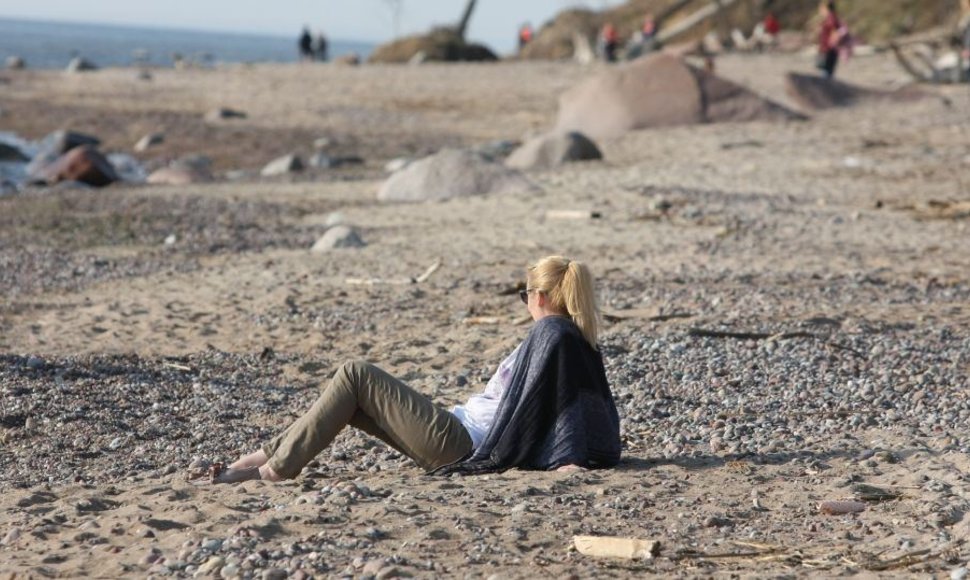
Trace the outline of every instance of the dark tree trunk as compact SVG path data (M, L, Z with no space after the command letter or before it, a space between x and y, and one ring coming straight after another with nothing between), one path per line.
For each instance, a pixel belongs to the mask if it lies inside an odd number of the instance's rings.
M462 38L464 38L470 19L476 4L477 0L468 0L462 17L456 29L457 34Z

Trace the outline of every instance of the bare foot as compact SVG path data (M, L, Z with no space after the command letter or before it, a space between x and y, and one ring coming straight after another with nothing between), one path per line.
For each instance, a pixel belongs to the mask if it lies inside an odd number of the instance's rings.
M214 463L210 470L210 479L211 483L215 484L238 483L246 481L257 480L261 478L259 467L240 467L242 468L227 467L220 463Z
M274 482L278 482L284 479L279 475L268 465L264 465L258 468L261 479L268 481Z
M268 458L264 451L261 449L240 458L240 459L229 465L229 469L234 469L250 467L260 467L264 465L268 462Z
M586 471L586 468L578 465L572 464L568 464L570 465L565 465L560 467L556 469L557 472L568 473L573 473L577 472Z

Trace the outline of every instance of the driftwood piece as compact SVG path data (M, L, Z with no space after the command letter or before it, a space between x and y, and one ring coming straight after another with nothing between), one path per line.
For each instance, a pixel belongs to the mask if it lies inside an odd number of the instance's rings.
M711 18L717 15L723 10L735 4L737 0L714 0L706 6L699 9L684 19L671 26L660 31L657 38L660 43L667 43L678 37L689 33L695 28L699 26Z
M914 216L917 220L948 219L954 220L963 219L970 217L970 200L956 201L945 201L931 200L923 207L916 207L912 208Z
M870 571L885 571L907 567L941 557L944 552L934 553L927 549L909 552L898 557L887 560L880 559L878 555L866 554L861 554L862 558L854 557L856 558L843 557L843 561L848 564L855 567L860 567Z
M369 286L382 285L405 285L413 283L412 279L394 279L372 278L348 278L344 281L350 285L365 285Z
M498 317L492 316L472 316L474 317L469 317L462 320L463 324L468 325L497 325L501 323L502 319Z
M861 358L865 358L864 354L848 346L826 340L824 337L808 332L802 331L775 333L743 332L729 331L724 331L694 327L688 330L688 336L716 338L732 338L744 340L768 340L769 342L795 338L809 338L817 340L831 347L849 352Z
M370 286L379 285L405 285L422 283L426 281L439 269L442 264L440 257L426 269L423 273L416 277L406 278L393 278L389 279L379 278L346 278L345 283L352 285L366 285Z
M930 64L931 73L926 73L913 63L903 52L900 46L896 43L891 43L890 48L898 64L912 77L919 82L927 83L931 83L936 81L937 74L934 68Z
M601 213L596 211L582 210L548 210L545 214L546 219L575 220L579 220L598 219L602 217Z
M878 49L883 49L918 44L941 44L947 42L948 38L953 34L953 30L948 26L940 26L904 36L895 38L886 45L875 47Z
M440 257L432 265L427 268L425 272L420 275L414 279L415 283L422 283L426 281L439 269L442 264Z
M737 552L729 552L707 553L691 550L684 550L670 558L673 560L707 560L730 559L750 559L765 560L781 554L785 554L788 550L783 547L774 546L766 544L761 544L750 542L742 542L736 541L732 543L738 546L749 549L749 551Z
M695 316L691 313L687 312L680 312L662 313L655 309L637 309L621 310L601 309L601 313L604 319L611 322L617 322L622 320L635 319L642 319L650 321L664 321L677 318L689 318Z
M866 508L865 502L850 500L829 500L821 502L818 506L818 510L822 513L830 515L842 515L863 512Z
M880 502L898 499L902 497L902 493L866 484L857 484L852 487L852 491L858 500L866 502Z
M660 554L660 542L652 540L644 540L632 538L601 536L574 536L573 541L578 552L584 555L598 557L633 559L651 559Z
M190 367L169 362L165 362L161 364L166 367L185 372L194 372L194 370Z

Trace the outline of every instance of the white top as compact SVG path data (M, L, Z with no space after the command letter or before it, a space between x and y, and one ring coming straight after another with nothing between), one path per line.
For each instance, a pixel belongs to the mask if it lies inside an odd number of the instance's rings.
M480 446L492 424L500 402L511 381L513 368L520 348L516 347L509 356L502 361L495 373L488 382L483 394L472 396L465 405L456 406L451 410L468 432L476 449Z

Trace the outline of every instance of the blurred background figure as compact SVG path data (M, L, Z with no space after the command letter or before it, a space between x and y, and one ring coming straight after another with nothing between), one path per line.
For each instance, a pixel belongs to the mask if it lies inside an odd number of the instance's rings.
M328 42L326 37L323 32L319 32L312 46L312 54L314 59L318 61L324 62L328 61L329 56L328 53Z
M534 33L530 23L525 23L519 28L518 35L518 45L519 51L523 50L532 40Z
M647 13L644 18L641 28L632 34L626 47L625 58L631 60L643 55L651 52L657 49L656 36L656 24L652 13Z
M781 30L781 24L773 12L768 12L762 21L755 30L755 46L757 50L762 51L766 49L771 49L777 46L778 42L778 37Z
M650 46L645 50L651 50L655 40L656 30L656 24L652 13L646 13L643 24L641 28L642 40L645 46Z
M844 32L844 27L838 16L835 2L831 0L820 2L819 11L821 22L818 37L817 67L822 70L827 78L833 78L839 60L842 43L842 36Z
M606 62L615 62L616 60L619 37L615 27L611 22L607 22L602 29L599 40L599 53Z
M963 0L962 5L962 12L958 27L958 31L960 46L962 78L963 81L970 80L970 0Z
M313 41L308 27L305 26L299 38L298 43L299 52L301 60L313 60L313 49L312 45Z

